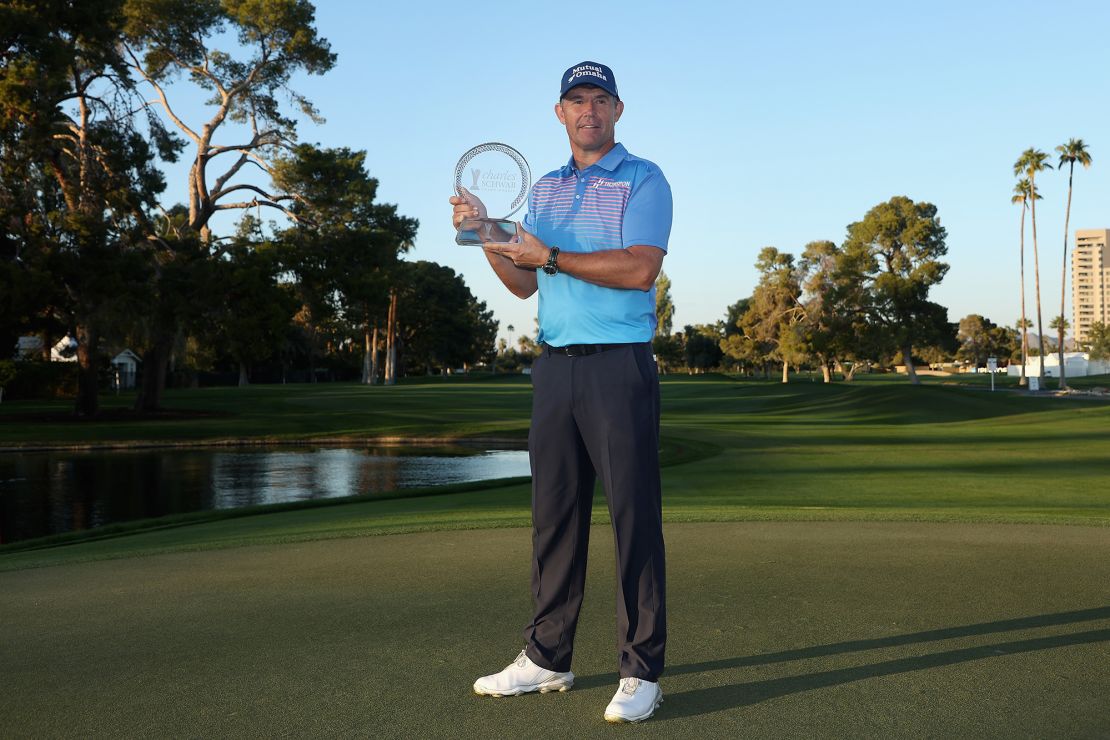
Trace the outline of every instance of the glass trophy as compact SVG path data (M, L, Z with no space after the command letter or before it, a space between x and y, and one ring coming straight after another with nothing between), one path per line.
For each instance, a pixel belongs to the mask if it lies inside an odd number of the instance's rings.
M516 223L508 219L524 205L531 183L531 173L527 161L516 149L501 143L486 143L474 147L465 153L456 166L454 182L455 192L477 207L478 217L464 220L460 225L456 237L456 244L479 246L486 242L518 242Z

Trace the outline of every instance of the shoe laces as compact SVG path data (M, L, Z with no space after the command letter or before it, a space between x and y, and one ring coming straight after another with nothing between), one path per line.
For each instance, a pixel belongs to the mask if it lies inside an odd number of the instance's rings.
M621 686L620 690L625 694L630 696L634 696L640 684L640 679L635 677L621 679Z
M520 668L525 668L527 662L526 649L522 649L514 661L515 665Z

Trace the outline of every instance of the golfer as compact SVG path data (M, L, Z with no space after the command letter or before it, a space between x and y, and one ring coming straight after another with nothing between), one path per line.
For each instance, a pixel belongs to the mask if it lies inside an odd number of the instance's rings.
M666 637L665 564L658 455L660 402L657 372L650 343L656 326L654 284L666 253L672 217L671 188L656 164L630 154L615 138L615 126L625 110L611 68L588 60L565 71L554 113L568 134L571 156L567 164L535 182L517 243L485 243L487 260L506 287L522 300L539 291L539 339L542 351L532 367L533 403L529 447L532 477L533 554L532 569L533 615L524 632L526 646L503 671L477 679L473 690L480 695L505 696L570 689L573 644L584 589L593 492L597 476L603 483L614 531L617 563L617 655L620 683L603 716L610 722L635 722L650 718L663 697L658 681L663 670ZM451 198L455 228L466 218L486 215L478 198L466 192Z

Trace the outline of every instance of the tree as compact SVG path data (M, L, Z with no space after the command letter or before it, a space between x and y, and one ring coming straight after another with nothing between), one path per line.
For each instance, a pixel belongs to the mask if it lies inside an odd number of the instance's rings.
M1024 225L1025 215L1029 202L1041 198L1028 178L1023 178L1014 186L1014 194L1011 199L1012 203L1021 205L1020 254L1020 275L1021 317L1019 326L1021 327L1021 373L1019 383L1023 388L1026 384L1026 368L1028 356L1028 341L1027 330L1029 323L1026 318L1025 309L1024 276Z
M1087 334L1087 350L1091 360L1110 360L1110 325L1103 322L1093 322Z
M292 154L277 161L274 167L275 184L299 196L290 209L296 221L278 235L285 245L284 265L298 277L298 288L303 304L303 320L313 338L321 324L336 317L362 329L359 343L363 348L363 382L375 382L378 326L388 315L393 277L399 255L410 249L418 229L418 221L398 214L396 205L375 202L378 183L365 169L365 152L345 148L323 149L308 145L294 147Z
M148 213L165 184L154 164L156 156L173 160L176 144L152 118L143 129L142 107L119 55L118 40L124 20L121 0L91 0L83 4L47 0L32 4L8 4L3 7L4 63L0 77L0 103L6 114L0 122L0 152L4 165L1 199L11 240L21 243L16 255L21 266L4 277L36 285L34 270L43 270L61 290L36 296L49 304L37 307L37 313L56 313L78 341L78 389L76 411L83 415L97 414L101 337L133 287L139 284L147 240L155 238Z
M743 319L750 307L752 298L742 298L726 309L726 316L722 324L722 331L723 335L719 343L723 356L729 358L743 373L762 363L755 341L745 333Z
M1039 259L1036 222L1036 213L1035 206L1037 198L1032 196L1029 200L1031 212L1031 222L1034 251L1035 295L1037 307L1037 321L1039 353L1042 357L1039 366L1039 379L1040 387L1044 387L1045 375L1043 356L1044 352L1043 344L1044 338L1040 292L1039 269ZM1015 176L1025 175L1029 180L1031 192L1036 192L1035 179L1036 174L1047 169L1052 169L1052 165L1047 162L1048 154L1034 148L1026 149L1015 163L1013 170Z
M1027 337L1028 331L1032 326L1032 322L1029 319L1019 318L1012 329L1009 330L1013 340L1013 347L1011 355L1011 361L1018 360L1022 361L1023 365L1022 372L1022 378L1024 378L1024 364L1028 357Z
M1064 355L1064 329L1065 301L1068 267L1068 235L1070 220L1074 166L1078 161L1085 169L1090 167L1092 160L1085 143L1080 139L1071 138L1066 143L1055 147L1059 157L1058 167L1061 171L1067 163L1069 169L1068 192L1065 220L1064 235L1063 264L1061 276L1061 296L1060 321L1058 337L1060 374L1059 379L1059 389L1067 389Z
M805 357L804 342L799 325L805 317L805 310L801 303L801 289L799 277L792 255L779 251L773 247L765 247L759 253L756 264L760 279L753 293L750 306L742 321L743 330L758 344L764 345L768 356L782 362L782 383L789 382L789 364L803 361Z
M806 245L799 264L799 277L802 290L805 313L803 328L807 350L817 359L822 371L823 382L828 383L832 381L831 371L834 366L844 366L844 360L858 360L861 349L865 346L866 315L862 276L855 273L852 265L841 261L842 251L832 241L814 241ZM845 374L849 381L857 363L853 362Z
M959 347L955 356L975 367L985 366L989 357L1003 357L1008 359L1012 353L1014 343L1008 330L995 324L981 315L970 314L959 321L957 336Z
M660 371L665 373L683 364L685 356L685 347L681 333L675 333L664 335L657 333L652 341L652 346Z
M666 336L671 335L674 310L674 306L670 291L671 287L671 279L661 270L655 284L655 295L656 305L655 309L657 322L656 334Z
M248 164L274 177L276 156L293 148L296 136L295 123L283 110L279 97L287 98L314 121L321 120L308 100L288 86L296 73L322 74L334 66L335 56L314 27L314 7L305 0L125 0L126 24L122 47L128 67L153 90L164 117L193 144L192 162L186 183L187 217L164 241L160 262L215 259L222 253L211 232L210 218L222 210L268 207L296 217L290 206L299 196L276 188L265 188L243 178ZM136 407L149 410L159 408L170 353L185 312L189 310L188 296L175 293L168 284L157 286L162 305L154 307L144 359L142 388ZM169 82L184 77L209 95L213 110L207 120L188 122L174 108ZM247 128L243 139L229 144L217 144L217 135L228 122ZM203 249L191 249L190 233L198 236ZM230 38L238 40L231 49L218 47Z
M198 331L208 334L214 346L231 356L239 366L239 386L248 386L251 364L273 355L282 342L299 305L290 286L279 284L278 276L281 271L280 259L274 244L267 242L255 243L250 238L257 227L250 216L244 219L238 239L226 250L222 260L206 263L208 279L196 286L198 292L207 293L205 316L206 329L198 327Z
M687 325L684 330L684 352L686 364L691 372L704 372L718 366L721 360L722 354L719 344L720 340L720 333L716 326L700 325L693 326Z
M840 258L842 269L848 275L857 274L862 278L858 283L867 288L869 323L880 332L882 343L901 354L910 382L919 383L913 364L912 349L915 343L924 346L941 343L951 332L946 309L928 300L929 289L942 280L949 267L939 259L946 254L946 231L939 221L936 206L926 202L914 202L905 196L897 196L869 210L862 221L850 224Z
M398 294L397 319L402 361L406 368L421 368L426 373L488 359L494 351L498 325L484 303L475 298L461 277L450 268L431 262L399 262L397 273Z
M1061 388L1067 388L1066 383L1064 380L1065 367L1064 369L1064 336L1067 329L1070 328L1070 322L1066 319L1064 315L1058 315L1051 320L1050 324L1050 328L1056 329L1059 343L1057 348L1061 379Z
M542 346L526 334L523 334L518 337L518 352L523 358L527 358L527 364L531 364L532 360L537 357L542 353Z

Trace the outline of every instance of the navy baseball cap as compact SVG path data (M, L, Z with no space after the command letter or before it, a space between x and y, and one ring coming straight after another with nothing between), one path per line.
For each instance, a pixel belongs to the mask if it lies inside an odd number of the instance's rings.
M561 82L560 98L564 97L568 91L574 87L585 84L595 85L619 99L616 83L611 69L605 65L590 61L585 61L569 68L563 75Z

